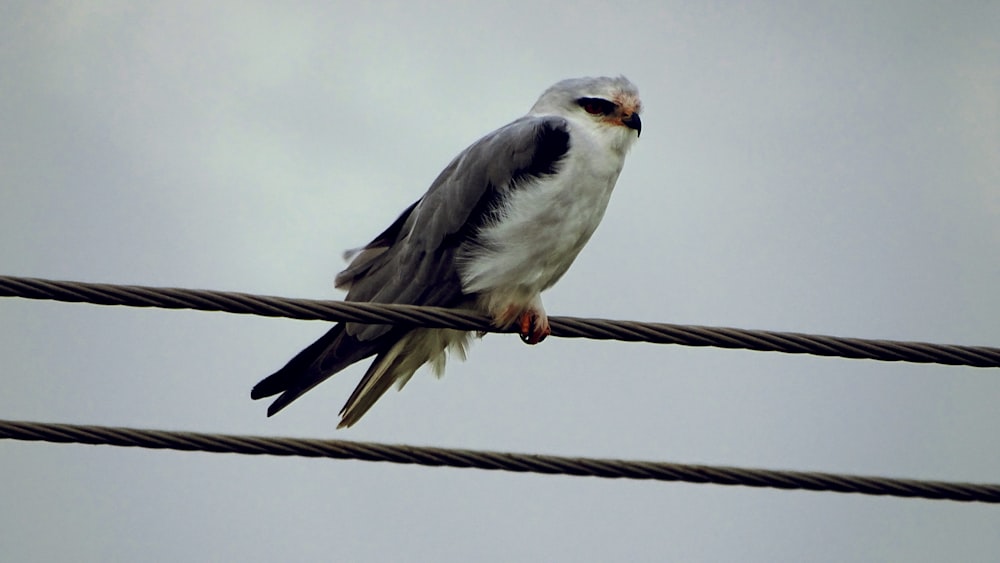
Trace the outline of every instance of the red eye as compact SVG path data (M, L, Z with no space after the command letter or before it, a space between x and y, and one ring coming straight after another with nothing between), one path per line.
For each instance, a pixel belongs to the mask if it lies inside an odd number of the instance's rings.
M599 98L593 98L585 97L577 100L576 103L588 113L594 115L610 115L617 107L615 103L605 99Z

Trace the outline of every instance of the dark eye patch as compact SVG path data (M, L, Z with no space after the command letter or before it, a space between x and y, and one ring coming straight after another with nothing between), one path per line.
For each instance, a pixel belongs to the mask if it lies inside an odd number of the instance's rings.
M609 115L614 112L617 106L615 103L605 99L597 98L584 97L577 100L577 104L590 114L595 115Z

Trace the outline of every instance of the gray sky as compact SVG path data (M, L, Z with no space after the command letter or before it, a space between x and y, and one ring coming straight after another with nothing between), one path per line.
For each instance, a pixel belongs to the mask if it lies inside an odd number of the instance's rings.
M0 274L330 298L342 250L365 243L417 197L455 154L483 134L523 114L547 86L564 77L622 73L638 84L645 104L643 135L627 162L603 224L567 276L544 296L548 313L1000 346L1000 4L993 2L681 3L513 2L486 6L359 3L4 2L0 9ZM365 368L355 365L270 420L249 388L326 329L326 323L2 299L0 303L1 418L201 431L351 439L410 444L1000 483L1000 372L709 349L552 339L530 349L513 337L488 335L440 381L421 371L402 393L389 393L353 430L335 431L337 412ZM265 458L1 441L0 544L10 561L389 560L808 560L989 561L1000 551L1000 514L996 507L831 494L508 474L337 461Z

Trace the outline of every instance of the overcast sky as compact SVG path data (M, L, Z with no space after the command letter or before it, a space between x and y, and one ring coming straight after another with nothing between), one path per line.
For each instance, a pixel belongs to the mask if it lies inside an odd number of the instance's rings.
M0 274L101 282L203 288L313 298L341 298L332 283L344 250L367 242L417 198L458 150L527 111L546 86L581 75L624 74L638 85L644 102L643 136L629 156L603 223L570 272L544 297L548 313L978 345L1000 346L1000 2L497 2L485 5L403 2L22 2L0 1ZM1000 371L553 338L527 348L514 336L488 335L440 380L420 371L402 393L389 392L355 428L337 432L337 412L366 367L359 364L323 384L272 420L249 396L250 387L327 329L328 323L7 299L0 300L0 418L214 432L367 440L392 443L1000 483ZM1000 549L1000 512L995 506L704 485L616 481L324 460L274 458L0 441L0 547L9 561L401 561L619 560L734 561L994 561Z

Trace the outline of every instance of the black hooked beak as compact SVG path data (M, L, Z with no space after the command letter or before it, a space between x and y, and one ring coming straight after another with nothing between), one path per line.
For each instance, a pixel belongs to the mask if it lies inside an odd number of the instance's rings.
M622 119L622 123L628 127L637 130L637 137L641 136L641 132L642 124L638 113L632 113L632 114Z

